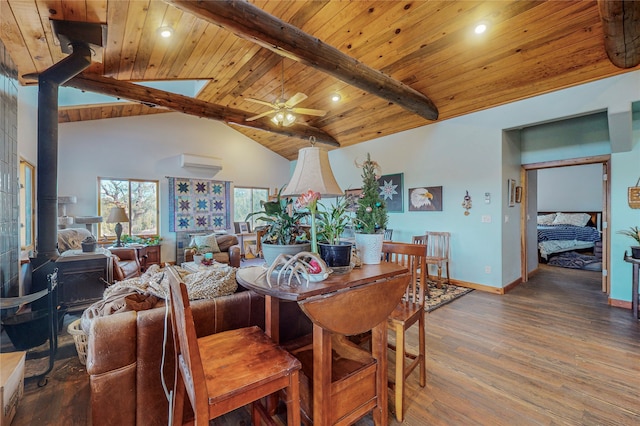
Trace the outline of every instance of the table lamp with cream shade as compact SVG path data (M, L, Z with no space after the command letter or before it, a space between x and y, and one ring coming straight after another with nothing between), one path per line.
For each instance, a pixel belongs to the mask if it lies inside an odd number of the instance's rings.
M303 148L299 150L298 160L292 176L288 184L282 191L282 196L299 196L309 192L318 193L322 197L331 197L344 195L333 174L330 164L327 150L326 149L315 146L315 138L310 136L311 147ZM318 253L316 226L317 199L313 196L313 200L306 206L309 210L311 214L311 234L312 252Z
M295 169L289 182L282 192L282 196L298 196L305 193L310 190L320 193L323 197L331 197L343 195L343 191L340 188L333 174L330 164L327 150L323 148L315 146L315 138L312 138L310 147L300 149Z
M108 223L116 223L115 230L117 241L114 247L122 247L123 245L121 241L122 229L121 222L129 222L129 219L124 208L120 207L113 207L110 211L109 215L106 221Z

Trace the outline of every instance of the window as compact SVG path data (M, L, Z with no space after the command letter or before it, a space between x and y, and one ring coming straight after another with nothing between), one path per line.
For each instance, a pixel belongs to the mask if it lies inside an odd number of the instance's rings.
M266 188L234 187L234 222L244 222L247 215L253 212L262 210L261 201L268 201L269 189ZM250 229L254 230L256 225L255 219L253 217L248 220L250 223ZM265 224L262 222L257 225Z
M159 220L158 181L150 181L131 179L109 178L98 178L99 194L99 214L104 218L99 228L99 234L104 238L115 239L115 224L106 222L112 207L124 207L130 222L121 223L123 228L122 235L145 237L159 235Z
M35 205L34 201L35 193L35 167L22 159L20 162L20 182L19 199L20 213L20 241L22 250L34 250L34 246L35 216L34 211Z

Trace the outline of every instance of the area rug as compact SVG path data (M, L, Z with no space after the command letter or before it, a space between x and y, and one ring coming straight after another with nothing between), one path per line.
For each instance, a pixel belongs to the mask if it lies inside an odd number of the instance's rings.
M430 281L428 282L430 294L425 303L425 311L430 312L472 291L473 289L452 285L442 284L441 288L436 287L436 282Z
M571 250L570 252L564 252L550 258L547 264L552 266L556 266L573 269L580 269L594 271L602 271L602 259L596 256L584 255Z

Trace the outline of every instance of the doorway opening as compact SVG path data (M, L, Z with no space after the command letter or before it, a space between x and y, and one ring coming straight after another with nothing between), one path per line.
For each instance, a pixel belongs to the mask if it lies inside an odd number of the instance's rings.
M562 210L571 211L571 208L559 209L552 209L546 206L541 210L538 206L538 171L547 169L564 168L571 166L588 165L600 165L602 172L601 185L592 185L593 189L601 193L602 201L601 209L585 209L596 218L597 223L593 223L600 232L600 244L594 244L594 250L601 250L602 259L601 264L601 288L604 293L609 294L610 283L609 278L609 238L608 225L610 198L609 175L610 177L610 155L597 156L575 159L526 164L521 165L521 180L523 187L523 199L521 205L521 240L522 251L521 255L522 275L522 282L528 281L530 275L536 273L540 266L540 249L538 245L538 223L537 219L539 213L556 213ZM570 213L579 213L579 208Z

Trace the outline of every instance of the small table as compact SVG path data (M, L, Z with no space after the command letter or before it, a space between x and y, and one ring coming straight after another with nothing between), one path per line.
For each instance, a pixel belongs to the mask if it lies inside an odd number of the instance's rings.
M220 266L229 266L223 263L215 262L211 265L207 265L197 264L193 261L190 262L183 262L180 266L185 270L191 273L194 273L199 272L205 270L209 268Z
M408 269L396 264L383 262L377 265L364 265L345 274L332 274L325 281L305 283L299 286L289 286L272 282L272 287L267 283L265 269L260 266L239 269L236 273L238 284L265 296L265 328L268 335L279 344L279 300L296 301L313 323L313 375L312 400L314 425L324 426L342 422L354 422L372 409L375 425L386 425L388 420L387 371L387 318L399 302L409 281ZM354 373L332 381L332 348L346 358L360 361L372 356L373 362ZM372 330L372 344L371 353L349 345L344 336L357 334Z
M632 307L633 317L640 320L639 314L639 310L638 306L640 302L639 285L639 278L640 260L627 255L625 252L624 260L627 262L632 264Z

